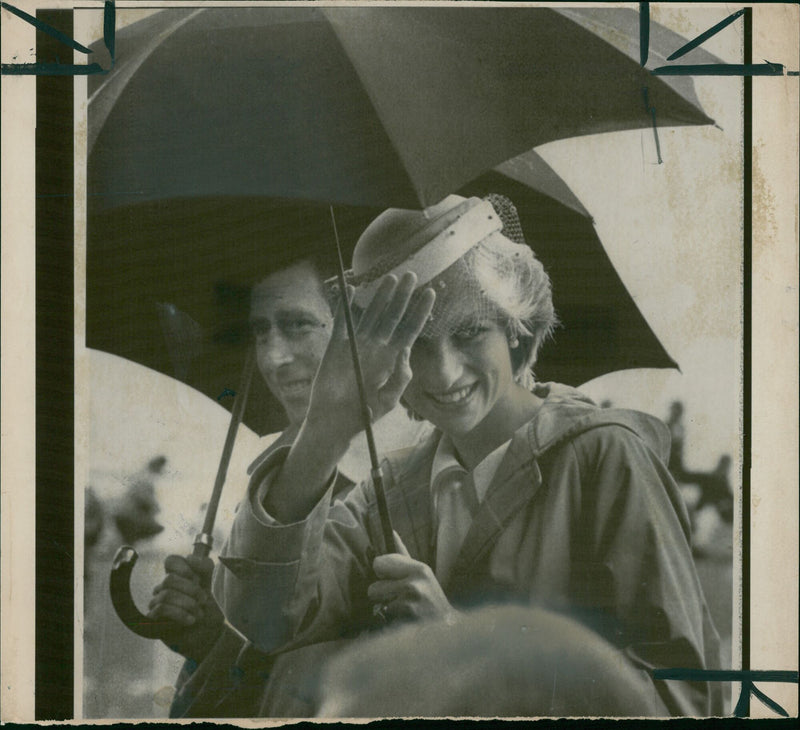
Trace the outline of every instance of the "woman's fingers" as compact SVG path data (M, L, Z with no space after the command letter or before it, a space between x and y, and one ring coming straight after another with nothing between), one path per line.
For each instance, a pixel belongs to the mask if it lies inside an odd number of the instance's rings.
M416 286L417 278L413 272L406 272L398 281L394 275L387 275L381 282L376 293L360 319L358 329L360 339L374 340L376 343L385 344L393 340L396 329L400 326L411 309L409 305Z
M404 348L398 357L393 371L382 387L379 396L381 401L387 403L390 410L402 395L413 375L410 365L410 348Z
M398 555L399 554L406 557L411 557L409 552L397 531L393 529L393 534Z
M388 603L399 598L401 598L405 595L404 584L398 581L380 580L372 583L368 588L368 598L375 603Z
M379 579L392 580L401 580L425 577L427 572L431 572L429 566L406 555L398 553L388 553L376 557L373 562L372 566L374 572Z
M411 303L408 307L402 320L395 329L392 338L392 344L398 348L411 348L424 328L432 311L436 293L430 287L421 292Z
M385 312L394 295L398 283L396 277L390 274L384 277L381 281L375 294L363 313L359 321L357 331L367 336L373 336L374 332Z
M416 284L416 275L410 272L406 272L397 284L390 299L384 309L381 317L374 324L374 335L379 342L388 343L392 341L396 329L405 318Z

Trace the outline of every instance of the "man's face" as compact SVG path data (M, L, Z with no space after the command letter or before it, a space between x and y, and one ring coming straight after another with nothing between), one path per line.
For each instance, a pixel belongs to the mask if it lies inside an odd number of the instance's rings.
M253 289L251 300L250 323L255 336L258 367L268 387L286 410L291 425L298 426L306 415L312 383L329 340L332 327L332 316L318 277L311 264L302 262L268 276Z

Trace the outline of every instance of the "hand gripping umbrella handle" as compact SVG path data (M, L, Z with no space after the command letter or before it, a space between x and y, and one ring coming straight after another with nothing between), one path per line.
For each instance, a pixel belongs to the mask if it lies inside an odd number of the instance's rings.
M213 528L237 432L244 413L255 363L255 349L250 346L242 373L240 387L236 394L225 443L220 461L214 486L206 512L201 533L194 539L193 556L203 558L208 556L213 545ZM150 618L138 610L132 597L130 586L131 573L138 559L138 554L133 547L125 545L118 549L112 565L110 579L110 593L113 606L118 616L127 627L139 636L152 639L161 638L170 625L167 621Z

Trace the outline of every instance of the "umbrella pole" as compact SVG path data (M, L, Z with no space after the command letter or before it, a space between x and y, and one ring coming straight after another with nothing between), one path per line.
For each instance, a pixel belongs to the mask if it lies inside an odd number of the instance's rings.
M350 306L344 274L344 266L333 206L330 209L337 252L337 274L348 336L358 391L364 429L366 436L371 465L371 473L386 552L391 553L397 552L393 530L386 500L383 479L383 473L378 458L372 427L372 413L367 403L364 384Z
M240 382L235 398L225 442L212 492L206 512L201 532L195 537L193 555L203 558L208 556L213 545L213 530L216 516L236 436L244 414L255 364L255 347L251 344L248 349Z
M213 528L236 436L244 413L255 364L255 349L252 344L248 350L241 378L240 386L236 394L226 438L212 493L206 512L201 533L195 538L193 553L195 557L204 558L208 556L213 545ZM138 559L138 554L132 546L123 545L116 553L110 575L110 595L115 611L128 628L139 636L152 639L161 638L169 627L167 621L150 619L137 608L131 594L130 581L132 571Z

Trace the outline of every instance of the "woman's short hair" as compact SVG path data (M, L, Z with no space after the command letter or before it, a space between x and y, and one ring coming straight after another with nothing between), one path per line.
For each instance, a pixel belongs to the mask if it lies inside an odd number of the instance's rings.
M558 320L553 305L550 279L541 263L527 245L514 242L501 233L493 233L469 250L463 258L463 267L471 278L478 283L480 293L494 307L495 317L504 325L510 342L512 362L517 381L530 387L533 383L533 369L541 346L552 334Z
M371 300L381 278L389 272L399 276L411 270L418 276L417 297L429 286L437 292L433 312L420 337L433 337L489 321L499 322L506 330L516 380L527 387L533 386L533 368L542 344L552 333L557 321L553 305L550 280L542 265L525 241L516 209L507 197L493 194L482 200L452 195L425 211L391 209L384 212L369 225L360 238L353 255L353 269L349 274L350 281L357 287L354 299L356 311Z

